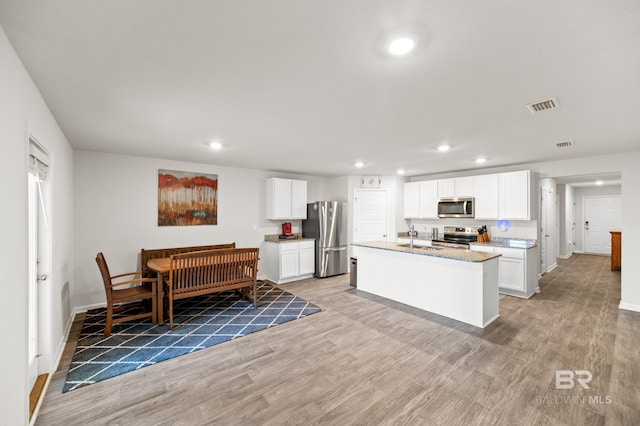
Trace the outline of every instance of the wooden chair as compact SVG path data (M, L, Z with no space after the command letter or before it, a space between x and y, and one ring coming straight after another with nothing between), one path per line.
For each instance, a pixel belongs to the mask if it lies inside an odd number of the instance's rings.
M111 276L103 254L101 252L97 254L96 261L100 270L104 283L107 301L107 311L106 324L104 334L107 336L111 334L112 324L119 323L144 318L151 317L153 324L157 323L157 278L137 278L115 283L111 280L118 278L129 276L141 275L141 272L133 272ZM139 302L142 306L147 299L151 299L151 304L152 308L151 312L147 312L114 319L113 314L120 311L138 305L129 302ZM116 289L114 287L127 286L126 288ZM121 305L116 308L115 305Z

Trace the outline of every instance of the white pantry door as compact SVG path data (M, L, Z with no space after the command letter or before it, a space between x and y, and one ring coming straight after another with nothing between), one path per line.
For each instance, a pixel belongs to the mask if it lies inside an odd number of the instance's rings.
M386 241L388 238L388 191L385 189L355 189L354 194L355 216L354 221L355 225L353 242L378 241ZM353 255L357 255L357 248L354 246Z
M609 231L613 229L619 229L621 225L621 200L620 196L585 196L584 201L584 252L598 254L611 254L611 239Z

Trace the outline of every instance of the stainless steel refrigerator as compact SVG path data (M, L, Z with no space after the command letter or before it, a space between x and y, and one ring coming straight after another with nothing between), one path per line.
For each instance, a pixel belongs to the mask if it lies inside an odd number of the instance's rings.
M347 253L347 204L335 201L320 201L307 204L307 219L302 221L302 236L315 238L316 242L315 248L316 252L315 261L315 276L319 278L327 277L346 273L348 268Z

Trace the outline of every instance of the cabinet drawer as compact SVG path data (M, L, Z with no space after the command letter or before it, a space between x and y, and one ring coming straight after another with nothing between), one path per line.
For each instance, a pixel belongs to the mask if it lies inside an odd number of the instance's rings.
M297 242L287 242L285 243L279 243L280 252L282 253L289 252L293 252L291 251L297 252L299 249L299 243Z
M490 246L475 244L470 244L470 250L475 251L491 253L495 253L494 247Z
M504 248L500 248L496 247L495 249L495 253L499 253L503 255L504 258L524 259L525 257L525 250L523 249Z
M304 240L306 241L302 241L298 242L298 246L300 250L305 249L314 249L315 247L315 241L313 240Z

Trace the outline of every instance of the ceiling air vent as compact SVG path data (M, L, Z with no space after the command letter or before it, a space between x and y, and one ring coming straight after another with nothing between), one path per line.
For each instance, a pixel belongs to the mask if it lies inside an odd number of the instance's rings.
M546 100L535 103L529 104L528 103L527 107L531 113L541 112L541 111L558 108L559 104L557 98L554 97Z
M559 148L566 148L575 146L575 143L571 141L566 141L562 142L556 143L556 147Z

